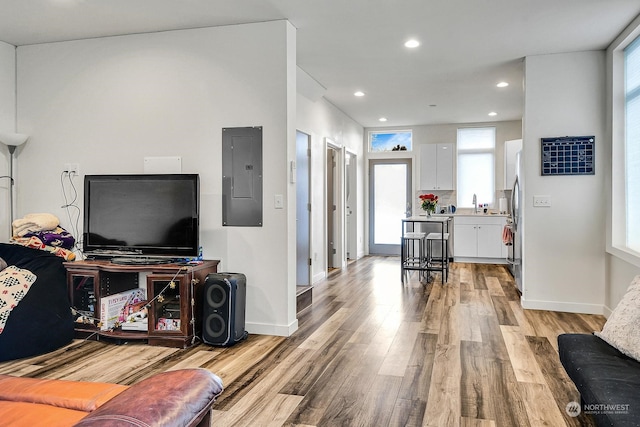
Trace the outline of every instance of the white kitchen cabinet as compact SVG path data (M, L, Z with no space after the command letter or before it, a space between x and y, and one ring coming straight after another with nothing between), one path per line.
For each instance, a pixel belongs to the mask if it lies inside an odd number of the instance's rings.
M502 235L503 228L501 225L491 224L478 224L477 234L478 238L478 257L485 258L502 258L502 246L503 248Z
M450 143L441 143L437 144L422 144L420 151L420 190L454 190L453 168L454 152L454 144Z
M477 247L478 247L477 224L470 224L460 223L455 217L454 222L454 257L477 257L478 252Z
M468 215L470 216L454 216L454 258L496 259L496 262L502 262L506 257L506 246L503 244L502 237L503 228L506 223L506 217L498 216Z

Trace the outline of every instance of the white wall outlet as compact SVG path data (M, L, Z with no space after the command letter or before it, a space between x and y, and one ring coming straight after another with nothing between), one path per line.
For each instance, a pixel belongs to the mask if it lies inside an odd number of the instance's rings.
M537 195L533 196L533 206L536 207L550 207L551 205L551 196L547 195Z
M68 174L72 176L78 176L80 175L79 164L77 163L66 163L65 162L63 171Z

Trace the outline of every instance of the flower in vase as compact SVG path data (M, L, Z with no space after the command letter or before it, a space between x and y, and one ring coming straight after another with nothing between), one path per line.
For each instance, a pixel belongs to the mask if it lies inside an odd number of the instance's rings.
M437 196L433 194L424 194L419 196L419 197L421 201L421 208L428 213L431 214L435 212L437 201L438 203L438 196Z

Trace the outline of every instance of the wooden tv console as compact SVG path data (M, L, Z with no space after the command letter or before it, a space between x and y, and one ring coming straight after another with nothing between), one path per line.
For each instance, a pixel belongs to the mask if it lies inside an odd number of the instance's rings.
M77 338L93 339L109 339L121 342L133 340L145 340L151 345L185 348L194 344L202 329L202 297L204 281L208 274L217 272L218 260L201 261L197 264L150 264L122 265L103 260L86 260L64 263L67 273L67 283L69 296L72 307L86 317L93 319L85 323L76 321L75 329ZM119 324L102 331L100 321L108 312L107 302L112 299L106 297L139 288L146 289L146 299L149 303L146 330L123 330Z

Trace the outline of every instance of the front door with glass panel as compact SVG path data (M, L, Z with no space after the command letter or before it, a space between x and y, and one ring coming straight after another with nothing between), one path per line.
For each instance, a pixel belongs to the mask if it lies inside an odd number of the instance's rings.
M402 226L401 220L411 213L412 209L411 184L411 159L398 159L386 160L370 160L370 210L369 254L400 255L400 249Z

